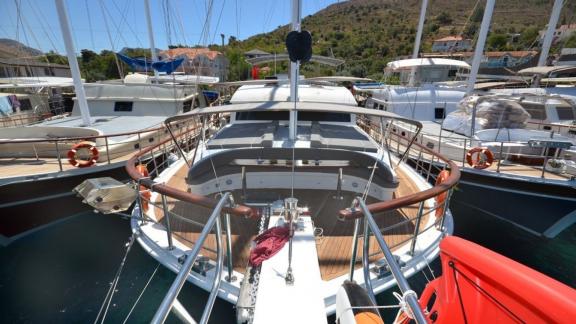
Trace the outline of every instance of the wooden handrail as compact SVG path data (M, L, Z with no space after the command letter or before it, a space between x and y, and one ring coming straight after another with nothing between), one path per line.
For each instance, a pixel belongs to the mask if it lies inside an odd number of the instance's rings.
M150 146L135 154L128 160L125 168L129 176L140 184L150 189L170 197L196 205L208 208L215 208L218 203L218 201L209 197L195 194L173 188L164 184L156 183L149 178L144 177L137 171L136 166L140 157L152 151L156 148L173 140L172 139L168 139L154 146ZM223 210L227 213L233 214L239 216L252 217L254 212L250 207L239 205L233 207L224 207ZM188 134L186 133L176 136L178 137L186 135Z
M413 143L413 146L419 147L428 153L449 164L450 174L446 181L427 190L406 196L397 198L387 201L374 203L367 206L370 213L375 213L392 210L412 205L429 199L447 191L457 184L460 178L460 170L456 163L448 159L439 153L432 150L418 143ZM363 217L363 212L359 209L344 209L339 211L339 217L346 219L355 219ZM397 134L393 134L399 137L409 140L408 138Z

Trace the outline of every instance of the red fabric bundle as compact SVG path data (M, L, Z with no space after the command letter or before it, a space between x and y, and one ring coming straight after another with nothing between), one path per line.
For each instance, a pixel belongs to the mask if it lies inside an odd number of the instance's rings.
M287 241L289 240L290 232L288 226L281 226L268 229L254 239L256 246L250 253L250 264L255 267L261 265L262 262L270 258L280 251Z

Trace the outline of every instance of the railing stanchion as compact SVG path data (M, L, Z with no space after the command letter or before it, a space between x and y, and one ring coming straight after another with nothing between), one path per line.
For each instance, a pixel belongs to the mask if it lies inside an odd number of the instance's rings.
M232 242L232 238L231 227L230 214L226 212L225 217L225 222L226 240L227 238L226 244L227 244L226 248L226 252L227 256L226 255L227 262L228 274L225 279L229 282L233 282L237 279L236 278L233 274L234 268L233 269Z
M464 169L465 165L467 149L467 139L464 139L463 151L462 166Z
M226 257L227 261L228 275L225 279L229 282L232 282L236 280L236 277L232 275L234 270L233 267L232 242L232 236L231 227L230 214L225 212L225 220L226 242L227 246L226 247ZM229 203L229 207L234 207L234 202L233 197L234 196L230 195Z
M59 167L59 169L62 173L63 170L63 167L61 159L61 155L58 143L58 140L55 140L55 145L57 156L58 163Z
M217 204L190 252L187 256L168 292L164 297L153 318L151 323L158 324L163 323L167 317L195 262L199 252L212 229L216 226L216 236L217 252L218 256L216 264L214 283L201 319L200 323L206 323L208 319L218 292L221 280L222 264L221 232L220 215L225 203L229 200L230 193L225 193Z
M108 137L104 137L105 141L105 145L106 151L108 165L109 164L111 163L110 154L109 146Z
M140 153L142 150L141 135L141 133L139 132L137 133L138 137L138 147Z
M165 225L167 234L168 246L168 250L174 250L172 238L172 234L170 222L170 212L168 209L166 198L164 194L161 194L161 198L162 202Z
M354 228L352 251L350 263L349 276L349 280L353 282L353 275L354 273L357 254L358 241L360 226L360 219L355 219Z
M140 181L142 179L138 179L136 184L138 193L137 196L138 211L139 217L143 225L146 224L146 220L145 219L143 210L142 205L142 201L143 199L141 194L140 193L139 188L141 188Z
M413 238L411 244L409 253L413 256L415 251L416 243L423 214L424 206L425 201L421 201L419 205L417 216L414 233Z
M363 253L362 260L364 280L366 289L370 298L375 305L376 303L376 299L373 290L372 283L370 279L369 261L370 251L369 253L370 239L370 229L367 221L364 220L362 223L363 225Z
M453 188L449 190L448 190L446 199L443 203L444 205L443 212L440 225L440 228L444 228L445 216L448 211L449 203L451 199L452 194L454 189Z
M419 304L417 296L411 289L398 264L379 230L377 223L375 222L371 213L363 201L359 199L357 199L359 205L364 215L364 221L367 222L377 241L383 253L388 264L388 266L402 293L405 300L413 313L415 321L419 324L428 323Z
M500 150L498 160L497 169L497 173L501 172L500 171L501 162L503 158L503 146L504 142L501 142L500 145Z
M546 166L548 161L548 157L549 151L547 147L544 150L544 161L542 166L542 170L541 177L543 179L545 178L545 174Z

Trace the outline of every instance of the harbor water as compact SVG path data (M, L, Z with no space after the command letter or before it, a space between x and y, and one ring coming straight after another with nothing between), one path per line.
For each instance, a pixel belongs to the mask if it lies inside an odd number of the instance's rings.
M106 215L85 212L20 239L5 247L0 247L0 311L3 323L94 323L126 251L131 234L128 220L116 215ZM545 240L523 232L506 223L491 219L482 219L483 227L469 227L466 221L482 215L474 215L453 203L453 213L462 217L456 217L456 235L475 241L574 287L576 283L573 273L574 247L576 243L576 226L571 227L554 240ZM113 297L106 313L106 323L144 323L150 320L175 277L173 273L161 266L135 242L129 253ZM200 318L208 293L187 283L178 298L195 318ZM235 310L231 304L218 299L212 313L210 323L235 323ZM439 262L435 262L427 272L410 280L415 289L420 291L432 276L431 269L437 277L439 273ZM389 294L378 296L378 304L383 305L395 304L395 299ZM171 314L167 322L178 323L178 319ZM386 320L393 320L393 311L385 314ZM136 301L141 292L142 296L135 306ZM146 290L142 293L149 280Z

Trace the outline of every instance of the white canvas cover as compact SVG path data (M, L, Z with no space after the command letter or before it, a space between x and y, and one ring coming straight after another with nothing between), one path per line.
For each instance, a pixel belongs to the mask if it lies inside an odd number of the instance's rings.
M473 110L476 105L476 112L475 131L491 129L522 129L526 127L526 121L530 118L530 114L516 101L502 98L484 98L477 96L469 96L462 99L458 104L458 108L455 112L448 114L442 125L444 129L453 131L471 137L472 115Z

